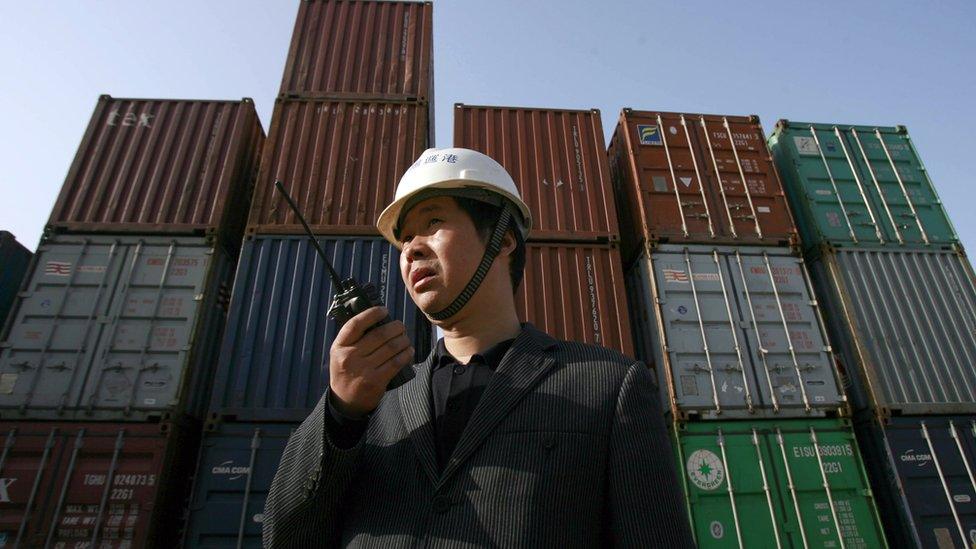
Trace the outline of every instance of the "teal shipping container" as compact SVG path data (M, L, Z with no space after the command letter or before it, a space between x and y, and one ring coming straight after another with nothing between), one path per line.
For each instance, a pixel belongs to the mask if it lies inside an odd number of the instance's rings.
M826 244L836 247L889 247L893 249L949 249L959 245L959 239L928 174L904 126L886 127L809 123L780 120L768 142L781 178L805 248L812 251Z

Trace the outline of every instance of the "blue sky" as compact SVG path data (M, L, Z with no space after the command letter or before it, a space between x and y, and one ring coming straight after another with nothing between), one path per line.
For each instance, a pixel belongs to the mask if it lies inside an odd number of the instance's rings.
M976 217L972 214L976 133L976 32L976 3L970 2L831 2L725 2L434 0L436 145L451 145L453 103L601 109L607 137L622 107L728 114L759 114L768 133L780 117L805 121L907 126L966 245L976 245ZM123 0L0 3L0 122L0 228L11 231L32 250L36 245L98 96L231 99L252 96L267 130L299 0L169 0L152 3Z

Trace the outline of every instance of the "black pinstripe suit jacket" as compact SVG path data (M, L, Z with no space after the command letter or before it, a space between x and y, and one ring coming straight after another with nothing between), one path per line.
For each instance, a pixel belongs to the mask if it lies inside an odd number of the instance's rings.
M324 425L325 395L288 442L266 503L263 534L266 547L312 547L342 545L360 547L468 546L533 547L594 547L603 545L680 547L692 545L670 445L651 373L641 364L610 350L583 344L557 341L526 324L498 367L442 472L437 468L430 396L432 359L414 366L417 378L385 396L371 418L368 430L356 447L341 451L329 441Z

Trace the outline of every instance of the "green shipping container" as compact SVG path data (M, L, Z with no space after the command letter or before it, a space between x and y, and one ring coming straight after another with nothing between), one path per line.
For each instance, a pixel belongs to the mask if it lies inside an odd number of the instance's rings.
M887 546L874 501L851 426L847 420L787 420L679 423L676 428L678 461L688 503L689 513L699 548L767 547L785 547L875 548Z
M769 143L805 248L811 251L827 244L837 247L893 247L902 249L951 248L960 242L905 126L881 127L805 123L779 120Z

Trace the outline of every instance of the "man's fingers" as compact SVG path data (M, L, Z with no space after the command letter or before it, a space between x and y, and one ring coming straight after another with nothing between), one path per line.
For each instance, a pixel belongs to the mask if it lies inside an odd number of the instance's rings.
M381 344L371 353L363 358L367 361L378 366L389 360L405 349L411 346L411 342L405 335L401 333L389 339Z
M366 357L372 354L385 345L391 340L400 337L405 337L406 329L402 322L398 321L392 321L375 328L366 333L359 341L355 343L355 350L354 352L357 356Z
M334 343L342 346L350 346L354 344L363 337L370 328L388 316L388 310L382 306L375 306L356 315L346 322L339 331L335 339Z
M391 379L399 370L413 363L414 354L415 352L414 348L411 346L401 351L391 359L383 363L378 369L389 375Z

